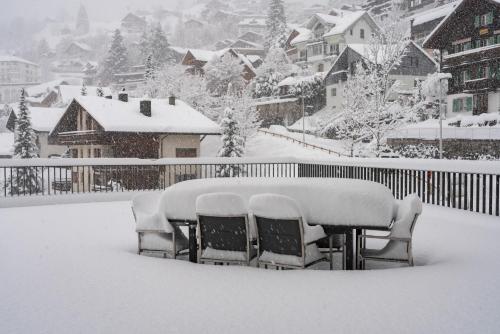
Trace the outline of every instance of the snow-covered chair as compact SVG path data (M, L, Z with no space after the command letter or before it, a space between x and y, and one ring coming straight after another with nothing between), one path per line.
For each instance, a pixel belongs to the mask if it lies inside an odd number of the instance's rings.
M250 197L249 208L250 212L257 225L258 243L258 266L282 268L304 268L318 262L326 259L314 242L327 237L321 226L309 226L302 213L298 203L293 199L286 196L274 194L261 194Z
M159 202L161 194L152 192L138 195L133 198L132 203L132 209L136 223L136 231L138 235L138 254L143 255L149 255L175 258L179 252L188 248L188 241L180 229L173 227L167 220L164 215L159 212Z
M250 228L247 205L242 197L233 193L222 192L218 193L209 193L198 196L196 200L196 210L198 223L199 237L198 243L199 245L198 263L207 263L238 264L249 265L251 260L255 257L255 250L252 245Z
M410 267L413 266L412 245L412 235L417 220L422 211L422 203L420 199L415 193L404 198L400 203L398 207L396 217L390 232L387 236L376 236L363 234L358 236L358 262L361 262L363 269L366 260L372 260L398 262L408 263ZM363 239L381 239L388 240L387 244L382 249L370 249L360 246Z

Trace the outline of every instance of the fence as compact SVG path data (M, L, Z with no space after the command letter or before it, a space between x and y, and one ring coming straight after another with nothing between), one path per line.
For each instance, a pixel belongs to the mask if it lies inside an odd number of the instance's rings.
M0 160L0 177L1 197L55 195L80 193L119 192L141 190L160 190L176 183L191 179L222 177L293 177L354 178L382 183L391 189L395 198L400 199L409 194L416 193L426 203L498 216L500 215L500 163L496 162L451 162L433 160L371 159L332 159L332 161L308 161L291 158L269 160L235 159L217 159L165 159L154 161L131 159L68 159Z
M444 127L442 135L444 139L458 139L481 140L500 140L500 128L496 127ZM440 128L407 128L395 131L389 135L389 138L397 138L420 139L435 140L440 138Z

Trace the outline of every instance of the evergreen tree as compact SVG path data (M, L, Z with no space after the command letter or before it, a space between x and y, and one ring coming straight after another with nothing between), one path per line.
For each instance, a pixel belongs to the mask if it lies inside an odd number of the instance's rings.
M207 63L205 67L205 76L207 84L207 88L213 96L222 96L226 94L230 84L232 89L241 91L245 84L244 78L241 76L244 70L244 66L239 58L235 57L228 52L221 57L216 57Z
M87 96L87 90L85 82L82 83L81 92L81 96Z
M253 96L256 98L273 96L278 95L278 83L294 72L294 67L289 60L284 49L278 48L270 48L263 63L256 71L256 76L253 87Z
M149 29L145 29L142 34L139 43L140 54L142 59L143 60L147 59L151 54L151 48L152 50L151 44L151 40L150 36Z
M152 32L150 46L150 55L152 55L152 62L157 66L161 66L167 64L173 60L173 56L171 48L170 50L170 45L166 36L162 29L161 25L159 23L153 30Z
M38 148L35 142L36 136L32 128L30 115L25 98L26 94L24 89L22 89L19 104L19 111L15 126L14 158L19 159L30 159L38 157ZM40 193L41 183L40 179L41 175L36 167L26 167L24 168L17 168L8 182L7 186L11 195L30 193Z
M238 124L234 117L234 111L230 108L226 108L221 123L222 134L221 138L222 142L222 146L218 154L219 157L241 157L243 154L243 139L240 137ZM219 176L226 177L236 176L240 174L239 166L235 165L227 164L225 165L219 165L218 172Z
M121 34L119 29L116 29L113 38L111 46L106 57L101 66L99 76L102 83L106 85L113 81L113 74L118 73L125 71L128 65L128 59L127 50L124 44L123 38Z
M283 0L270 0L268 12L266 21L267 31L266 35L265 44L266 49L269 49L273 47L284 48L287 40L287 28L286 19Z
M100 97L104 97L104 92L102 88L102 87L99 86L96 90L96 96Z

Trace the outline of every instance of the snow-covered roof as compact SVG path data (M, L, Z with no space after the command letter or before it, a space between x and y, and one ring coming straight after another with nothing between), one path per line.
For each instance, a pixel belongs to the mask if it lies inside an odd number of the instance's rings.
M298 34L290 43L291 45L295 45L302 42L305 42L311 39L313 35L312 31L306 28L302 27L298 27L294 29L298 32Z
M22 58L14 56L6 55L0 55L0 62L19 62L35 66L38 66L38 64L32 62Z
M312 75L306 76L291 76L284 79L278 83L278 87L289 86L291 86L306 82L311 82L315 81L318 77L323 78L325 73L324 72L320 72Z
M246 55L246 58L253 63L255 63L257 61L262 60L262 58L260 56L256 55Z
M266 26L266 19L264 18L246 18L238 23L238 25L243 26L243 25L262 26Z
M28 96L31 97L37 97L48 93L53 90L57 86L65 84L65 80L59 79L60 80L55 80L47 82L34 86L28 87L25 89Z
M129 102L123 102L118 100L92 96L78 96L74 100L79 104L103 127L105 131L120 132L174 133L199 134L220 134L220 129L218 125L184 102L177 99L174 106L170 105L168 99L151 99L151 118L140 113L140 103L141 99L129 99Z
M437 19L446 17L449 13L453 11L456 6L457 6L458 2L453 2L439 7L433 8L429 10L416 14L410 17L409 18L410 22L413 18L413 24L414 26L426 23Z
M63 114L65 110L64 108L53 108L33 107L29 107L31 122L33 130L40 132L51 132ZM19 107L17 104L13 109L13 111L17 117L19 113Z
M68 47L68 48L72 46L73 45L83 50L88 52L92 51L92 48L88 45L82 42L73 41Z
M198 60L202 61L207 62L215 58L216 57L220 57L228 51L229 49L226 48L218 51L214 51L198 49L188 49L189 52Z
M352 12L348 11L343 11L343 14L340 16L333 16L338 19L334 27L328 32L323 36L326 37L344 33L345 31L362 17L366 14L368 15L366 11L356 11Z
M60 101L64 104L68 104L76 97L81 96L81 92L82 86L74 85L62 85L58 87ZM98 87L94 86L86 86L87 96L97 96L97 91ZM102 87L105 96L112 94L110 87Z

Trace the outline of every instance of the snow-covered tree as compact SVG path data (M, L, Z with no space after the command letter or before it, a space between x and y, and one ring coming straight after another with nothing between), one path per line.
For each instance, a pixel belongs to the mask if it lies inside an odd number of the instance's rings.
M38 148L35 142L37 139L32 127L30 113L25 98L26 94L24 89L22 89L19 104L19 111L15 126L14 158L19 159L30 159L38 157ZM7 183L7 187L10 194L14 195L28 193L38 193L41 189L41 174L36 167L28 167L24 168L16 168L14 173Z
M102 88L102 86L101 88L100 86L96 88L96 96L100 97L104 97L104 92Z
M82 85L81 90L80 92L81 96L87 96L87 90L85 82L83 82Z
M122 72L126 70L128 65L128 59L127 50L124 44L123 38L119 29L116 29L114 33L112 43L108 52L107 56L101 64L100 68L99 77L102 83L106 85L112 82L114 74Z
M222 146L218 154L219 157L240 157L244 154L243 145L243 140L239 134L238 124L234 116L234 111L230 108L226 108L220 125L222 132L221 141L222 139ZM232 177L240 174L240 168L236 165L227 164L225 165L220 165L218 169L218 175L224 177Z
M241 91L245 85L245 81L242 75L244 70L244 66L239 58L235 57L228 52L221 57L215 57L205 65L204 70L208 89L211 94L215 96L223 96L228 90L229 85L231 83L232 89Z
M297 77L294 84L289 85L288 93L300 98L303 98L305 105L312 107L314 111L321 109L324 105L326 101L326 90L324 82L324 77L322 73L317 73L312 75L303 77Z
M253 84L253 96L256 98L278 95L278 83L285 78L293 73L295 69L295 66L291 64L284 49L280 48L270 48L263 63L256 71L256 77Z
M443 101L448 91L448 82L449 74L436 72L428 75L426 79L418 85L420 96L418 96L422 105L419 111L419 119L424 120L430 118L439 118L439 112L440 100Z
M284 48L287 40L287 29L286 18L283 0L269 0L269 6L266 21L267 30L266 35L265 44L266 50L274 47Z
M230 106L233 110L234 118L238 125L240 137L241 136L244 147L249 137L255 135L261 123L259 119L256 107L253 102L250 91L247 88L242 91L233 91L231 84L224 99L224 105Z

